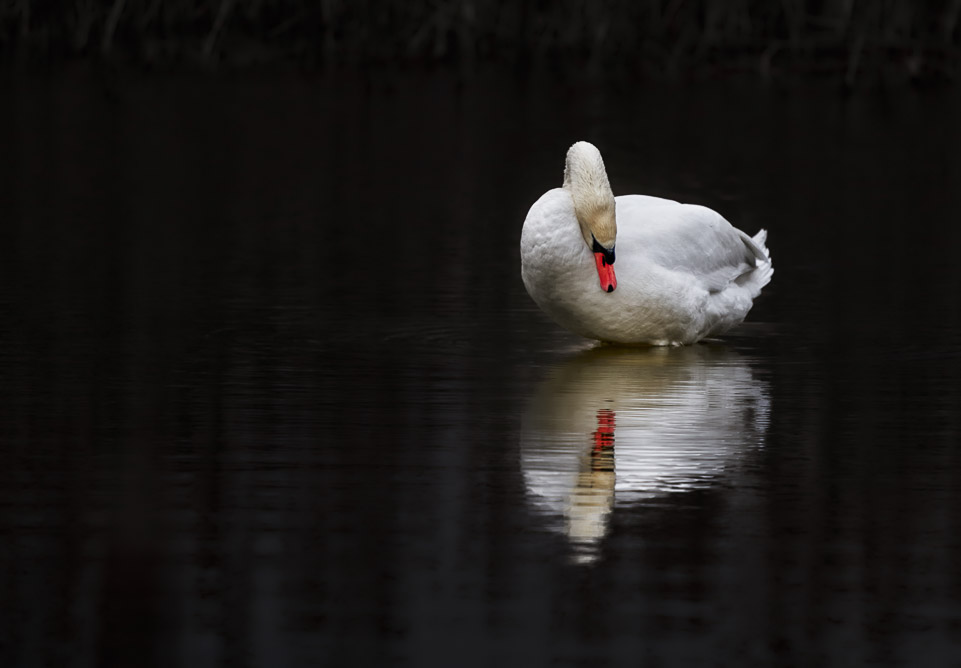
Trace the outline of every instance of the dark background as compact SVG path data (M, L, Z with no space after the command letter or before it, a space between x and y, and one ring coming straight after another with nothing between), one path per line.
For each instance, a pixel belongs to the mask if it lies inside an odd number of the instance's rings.
M839 0L767 2L763 0L652 0L594 3L581 0L507 2L503 0L462 0L458 2L253 0L114 0L105 4L83 0L22 0L0 4L0 52L9 62L58 63L69 61L132 63L141 68L222 67L241 69L282 64L311 69L339 64L388 66L491 62L523 67L542 60L567 68L615 71L632 76L681 76L750 72L769 77L785 73L839 77L851 85L860 78L894 80L956 79L958 72L961 7L955 0L915 2L904 0L865 2Z
M957 2L656 2L595 4L175 2L120 0L112 4L18 2L0 8L0 666L863 665L943 666L961 664L961 262L961 146ZM581 138L601 148L616 194L643 193L711 206L749 234L766 227L776 272L745 323L723 339L689 349L600 351L551 323L527 297L519 277L519 230L533 200L561 182L565 150ZM597 537L586 546L573 537L561 510L539 497L538 476L558 474L561 443L590 445L594 425L566 421L596 398L618 403L614 468L650 472L620 483Z

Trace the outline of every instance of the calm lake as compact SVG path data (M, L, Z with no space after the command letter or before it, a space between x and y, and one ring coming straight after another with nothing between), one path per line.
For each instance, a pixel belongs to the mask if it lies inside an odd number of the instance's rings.
M0 80L0 666L816 666L961 665L961 95L954 89L839 90L830 84L767 84L757 81L646 84L479 70L463 76L440 69L432 72L126 77L76 72ZM719 340L676 349L598 347L560 329L539 312L521 284L518 245L525 212L543 192L561 184L566 148L582 138L602 149L615 194L642 193L711 206L749 234L766 227L776 273L743 326Z

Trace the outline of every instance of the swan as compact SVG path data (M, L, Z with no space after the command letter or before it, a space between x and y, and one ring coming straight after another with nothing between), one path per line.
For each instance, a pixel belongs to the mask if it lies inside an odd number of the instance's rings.
M722 333L742 322L762 288L772 279L772 263L765 244L767 233L763 228L753 238L734 227L719 214L708 208L650 196L628 195L614 197L600 151L590 142L578 141L567 151L563 187L549 190L533 204L524 222L520 242L522 279L533 301L558 324L586 338L621 344L686 345Z

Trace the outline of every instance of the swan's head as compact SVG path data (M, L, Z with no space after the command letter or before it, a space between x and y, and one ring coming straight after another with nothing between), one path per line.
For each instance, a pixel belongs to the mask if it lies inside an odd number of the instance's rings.
M616 226L615 202L600 152L593 144L581 141L572 145L567 154L563 187L571 193L575 212L585 243L594 255L602 290L612 293L617 284L613 266L615 260Z

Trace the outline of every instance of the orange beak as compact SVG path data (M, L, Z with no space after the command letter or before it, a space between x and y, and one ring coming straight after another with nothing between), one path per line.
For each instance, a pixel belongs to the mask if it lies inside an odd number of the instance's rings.
M613 265L608 263L603 252L595 252L594 255L601 286L602 290L609 293L614 291L617 287L617 283Z

